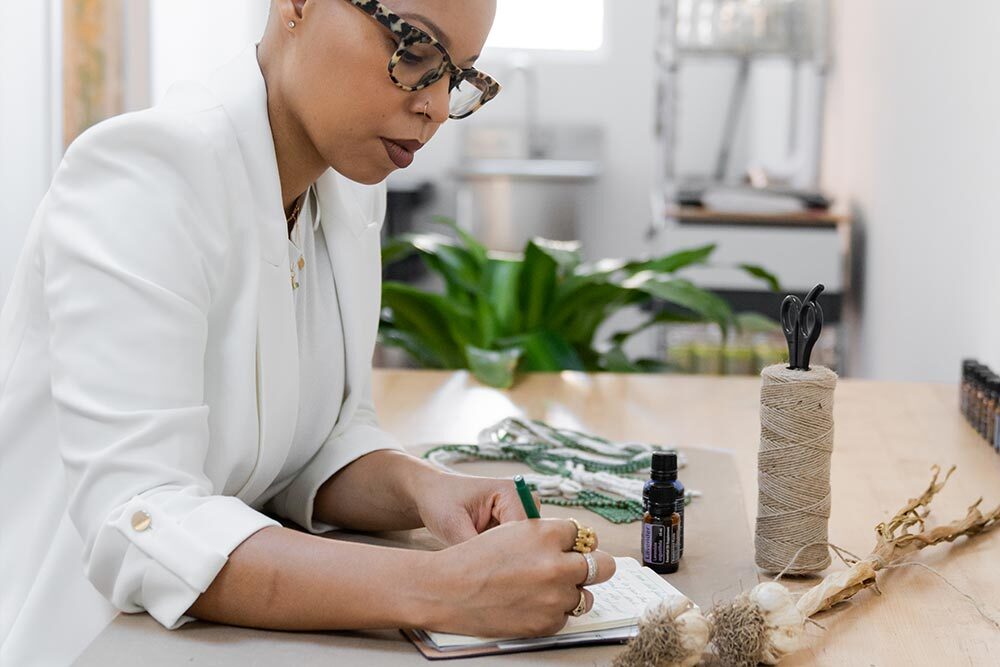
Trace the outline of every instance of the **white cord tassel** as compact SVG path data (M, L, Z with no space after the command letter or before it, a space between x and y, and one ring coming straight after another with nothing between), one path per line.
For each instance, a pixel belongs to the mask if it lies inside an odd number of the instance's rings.
M571 501L576 500L583 489L613 494L629 500L641 502L644 480L604 471L593 472L586 470L584 463L604 465L620 465L644 459L659 448L645 443L604 441L576 431L555 429L546 425L516 418L508 418L480 432L476 453L441 449L430 453L427 460L444 471L453 472L452 464L492 457L500 458L527 447L534 448L545 445L545 458L536 458L534 464L552 469L551 474L529 473L524 475L525 481L535 487L539 496L551 498L559 497ZM678 451L678 466L686 466L686 457ZM701 492L688 490L687 495L699 497ZM569 443L575 443L587 449L574 448Z
M641 501L642 497L643 480L618 475L604 471L596 472L588 472L582 464L575 464L571 461L564 461L565 469L570 473L569 477L556 473L549 475L537 473L524 473L524 480L535 487L539 496L552 498L559 497L571 501L577 499L580 492L584 489L611 493L630 500ZM437 450L429 454L428 459L433 465L446 472L456 472L450 465L457 463L478 460L475 455L459 451ZM494 455L503 451L491 446L481 446L480 450L484 452L491 449ZM688 489L687 494L693 497L701 497L700 491Z
M644 459L653 452L663 448L646 443L631 441L606 441L581 432L565 429L557 429L547 425L509 416L494 425L481 431L478 437L478 444L485 451L501 452L523 446L537 447L545 444L547 453L557 457L570 458L608 465L622 464ZM678 465L683 468L687 462L683 453L678 451ZM567 441L580 446L572 447Z

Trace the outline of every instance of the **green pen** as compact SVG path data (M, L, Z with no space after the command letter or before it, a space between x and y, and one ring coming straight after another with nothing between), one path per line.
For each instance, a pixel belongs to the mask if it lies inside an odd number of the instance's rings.
M534 501L530 491L522 475L516 475L513 479L520 499L528 519L539 519L540 515Z

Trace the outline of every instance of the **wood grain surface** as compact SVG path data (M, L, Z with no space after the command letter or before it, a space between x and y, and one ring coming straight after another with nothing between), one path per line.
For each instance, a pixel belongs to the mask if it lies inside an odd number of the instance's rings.
M759 379L661 375L625 375L569 373L528 375L509 392L484 388L465 372L380 370L374 377L374 394L382 425L407 443L448 440L471 441L483 424L513 413L587 430L614 439L632 439L689 447L725 448L734 451L743 488L747 527L752 531L756 514L756 455L759 439ZM832 542L863 557L874 545L874 527L926 487L932 464L959 466L945 490L936 498L928 521L941 523L964 516L968 505L982 495L985 508L1000 504L1000 459L965 422L959 412L956 385L840 380L835 395L835 442L832 463L833 502L829 533ZM809 626L809 645L784 665L1000 665L1000 634L960 595L924 568L908 567L886 572L880 580L882 596L870 591L816 618L826 629ZM976 538L927 549L913 558L937 570L959 589L976 597L991 616L1000 620L1000 530ZM790 588L802 590L815 580L789 581Z

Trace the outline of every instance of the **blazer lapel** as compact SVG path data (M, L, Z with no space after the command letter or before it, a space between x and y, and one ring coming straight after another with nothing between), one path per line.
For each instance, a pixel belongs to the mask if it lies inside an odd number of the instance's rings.
M296 321L288 266L287 233L274 147L267 109L267 90L256 56L256 46L251 46L230 64L217 72L210 85L218 94L235 131L246 170L247 181L259 246L257 342L256 360L258 433L257 459L253 471L237 496L250 503L268 488L285 461L294 436L297 416L299 385Z
M363 390L362 383L369 370L378 323L381 283L381 270L378 251L380 220L373 219L373 211L363 203L371 197L365 191L379 186L366 186L355 183L330 169L315 183L322 215L320 220L333 270L344 335L346 361L345 374L345 397L337 430L345 428L361 399Z

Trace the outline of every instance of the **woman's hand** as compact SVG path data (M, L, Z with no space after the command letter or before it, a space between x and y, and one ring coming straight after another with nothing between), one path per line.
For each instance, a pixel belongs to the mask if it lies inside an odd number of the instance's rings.
M512 480L443 473L425 482L415 497L420 518L429 531L449 546L468 540L489 529L507 522L526 519L526 515ZM535 494L536 507L540 501Z
M506 523L464 542L435 553L429 581L425 582L429 599L435 599L425 619L425 629L482 636L519 637L551 635L564 626L570 612L579 604L581 587L587 575L587 565L583 555L571 550L578 531L572 521L561 519L538 519ZM606 552L594 551L598 569L597 583L605 581L615 573L615 562ZM588 612L593 604L593 595L584 589Z

